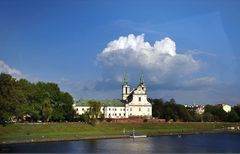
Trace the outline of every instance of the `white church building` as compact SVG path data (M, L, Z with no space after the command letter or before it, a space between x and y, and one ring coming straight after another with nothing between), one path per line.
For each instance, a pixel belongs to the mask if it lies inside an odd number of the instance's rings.
M98 101L102 104L101 111L104 115L105 118L120 118L139 117L143 117L148 118L152 117L152 105L147 99L147 92L143 77L144 76L140 76L140 81L137 87L131 90L126 77L124 77L124 79L122 87L122 99L120 100L95 100ZM87 111L89 108L88 103L86 103L90 100L78 100L80 101L76 102L73 106L77 113L80 115Z

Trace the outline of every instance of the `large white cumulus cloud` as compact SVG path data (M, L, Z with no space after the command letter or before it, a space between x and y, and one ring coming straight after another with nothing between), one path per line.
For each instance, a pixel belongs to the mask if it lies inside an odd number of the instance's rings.
M18 78L16 79L22 78L23 78L23 77L22 73L18 70L14 68L12 68L4 62L5 61L0 60L0 73L4 73L9 74L13 77Z
M175 80L199 70L200 66L200 62L196 60L189 54L178 54L176 51L176 43L171 39L167 37L159 41L157 41L152 45L144 40L144 34L136 36L132 34L127 35L129 36L122 36L118 39L112 41L108 43L106 48L97 56L97 62L104 70L103 74L110 79L121 80L123 73L127 73L131 76L139 75L140 73L144 74L146 79L151 81L155 83L160 83L171 80Z

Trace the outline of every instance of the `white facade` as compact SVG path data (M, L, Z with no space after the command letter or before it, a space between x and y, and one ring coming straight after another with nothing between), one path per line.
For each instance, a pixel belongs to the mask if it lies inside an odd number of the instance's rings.
M125 107L115 107L107 106L109 107L105 107L104 116L106 118L126 118L127 116L127 112Z
M199 106L201 107L196 108L195 112L200 115L204 113L205 109L204 110L204 106Z
M139 117L152 117L152 104L148 102L146 88L142 77L141 76L139 85L134 89L130 91L130 85L129 87L127 80L126 82L126 78L124 78L124 82L122 86L122 99L120 103L121 104L117 106L115 105L105 105L101 107L101 111L104 115L105 118L120 118ZM80 115L87 111L89 107L90 106L81 106L74 104L74 107L77 113Z
M229 112L231 112L231 106L230 105L222 104L222 107L224 111L228 113Z

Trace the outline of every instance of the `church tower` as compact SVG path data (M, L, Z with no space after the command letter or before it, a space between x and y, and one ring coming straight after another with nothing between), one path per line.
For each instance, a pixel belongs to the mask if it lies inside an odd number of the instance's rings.
M139 87L140 85L142 89L146 94L146 88L143 75L140 76Z
M126 76L126 74L123 79L122 92L122 100L126 100L130 93L130 86L128 84L128 80Z

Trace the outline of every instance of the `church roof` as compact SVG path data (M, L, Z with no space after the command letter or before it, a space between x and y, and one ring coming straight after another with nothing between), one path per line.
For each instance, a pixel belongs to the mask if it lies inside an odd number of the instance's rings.
M124 105L124 103L120 100L116 99L110 100L102 100L88 99L89 100L80 99L79 101L75 102L76 106L89 106L88 103L88 101L96 101L100 102L102 106L110 106L119 107L123 107Z

